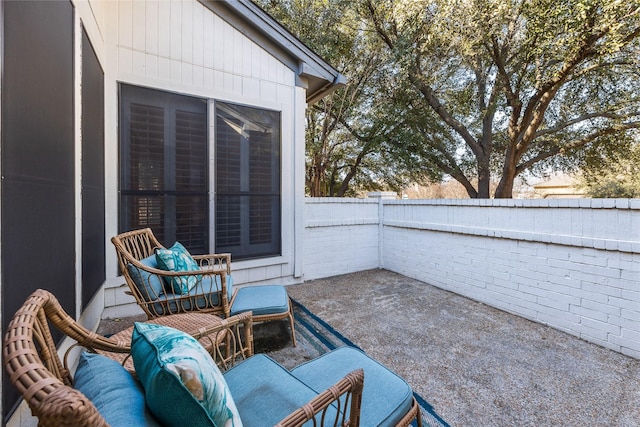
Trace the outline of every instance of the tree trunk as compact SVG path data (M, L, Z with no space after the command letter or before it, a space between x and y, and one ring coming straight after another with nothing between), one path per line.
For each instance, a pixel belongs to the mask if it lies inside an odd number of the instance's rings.
M503 174L503 175L495 192L495 198L513 198L513 190L515 175L511 174Z
M516 162L514 150L508 149L505 158L505 163L500 181L495 191L494 198L513 198L513 188L516 175Z
M478 159L478 183L477 198L485 199L490 198L490 176L489 162L484 160Z
M309 193L310 197L322 197L324 196L322 175L325 173L320 171L320 167L311 166L307 171L308 177L308 184Z

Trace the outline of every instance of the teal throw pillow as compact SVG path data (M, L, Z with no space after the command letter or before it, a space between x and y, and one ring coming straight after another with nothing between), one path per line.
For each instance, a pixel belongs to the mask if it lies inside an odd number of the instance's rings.
M195 271L200 269L198 264L180 242L175 242L173 246L167 249L156 249L155 254L157 264L159 268L168 271L186 272L187 271ZM175 277L166 277L164 278L168 286L172 288L174 293L179 294L187 294L197 283L201 276L177 276Z
M99 354L84 352L80 356L78 365L74 377L74 388L84 394L94 405L109 425L113 427L161 427L146 406L144 390L141 385L120 363Z
M208 352L191 336L181 331L172 328L150 323L135 323L132 337L131 352L136 372L145 390L146 401L151 411L161 423L167 426L182 426L197 427L201 426L236 427L243 425L225 379Z

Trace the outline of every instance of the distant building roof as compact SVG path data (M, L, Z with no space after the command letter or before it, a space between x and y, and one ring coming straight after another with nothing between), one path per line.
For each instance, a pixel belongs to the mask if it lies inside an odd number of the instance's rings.
M537 184L533 185L534 193L540 197L545 198L579 198L584 197L584 192L577 187L575 178L569 175L560 174L551 176L550 178Z

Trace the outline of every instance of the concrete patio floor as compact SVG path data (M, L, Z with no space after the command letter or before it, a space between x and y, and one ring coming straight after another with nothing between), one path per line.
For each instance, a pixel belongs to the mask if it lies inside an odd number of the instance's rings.
M434 406L435 411L453 426L640 426L640 361L590 343L565 333L499 310L419 281L384 270L371 270L362 272L312 281L288 287L289 294L372 356L402 375L419 394Z
M640 426L640 361L588 342L554 329L493 308L487 305L386 270L371 270L312 281L287 287L290 296L305 306L362 349L406 379L415 391L430 403L438 414L452 426ZM255 326L256 338L281 348L269 354L286 367L298 365L303 348L290 346L286 325L272 322ZM102 321L99 333L114 332L130 325L133 320L146 320L142 317ZM256 352L263 351L258 344Z

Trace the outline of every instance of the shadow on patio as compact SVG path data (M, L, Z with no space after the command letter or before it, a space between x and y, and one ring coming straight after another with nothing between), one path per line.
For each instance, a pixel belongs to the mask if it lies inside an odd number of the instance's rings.
M552 426L640 426L640 361L587 342L568 334L505 312L413 279L384 270L370 270L361 272L311 281L287 288L291 297L306 307L359 347L406 379L417 393L429 402L440 416L452 426ZM280 349L269 354L287 368L300 363L304 346L293 347L283 342ZM279 321L256 326L256 342L283 334L267 328L280 328ZM257 343L256 352L262 351ZM103 332L108 322L103 322Z

